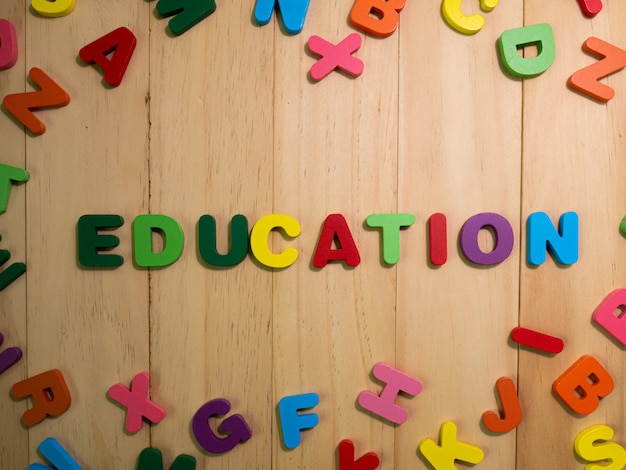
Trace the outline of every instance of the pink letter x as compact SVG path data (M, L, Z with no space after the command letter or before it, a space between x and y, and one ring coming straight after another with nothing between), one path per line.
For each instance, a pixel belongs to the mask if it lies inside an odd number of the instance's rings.
M108 393L111 398L127 408L126 423L125 425L128 432L135 433L141 429L143 423L141 419L145 418L154 423L160 422L165 415L165 411L147 398L149 391L149 375L146 373L140 373L133 378L130 389L121 384L114 385L109 388Z
M319 81L335 69L338 68L353 76L358 76L362 73L364 66L363 62L359 59L351 56L361 45L362 39L357 33L352 33L339 43L335 45L317 36L311 36L308 41L308 46L310 51L323 57L311 67L310 73L312 80Z

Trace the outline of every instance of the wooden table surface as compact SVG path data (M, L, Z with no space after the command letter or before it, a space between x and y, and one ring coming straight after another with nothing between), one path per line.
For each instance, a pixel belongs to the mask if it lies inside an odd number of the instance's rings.
M254 1L218 2L216 12L179 37L173 36L151 2L140 0L78 0L74 12L59 18L40 18L25 0L2 0L0 16L15 24L19 47L18 64L0 72L0 96L34 90L26 75L33 66L42 69L72 96L69 106L35 112L48 128L42 136L31 135L3 108L0 125L1 163L28 170L30 181L12 187L8 210L0 216L1 247L28 270L0 294L0 330L6 347L21 347L25 356L0 376L0 468L16 470L44 460L36 448L44 438L55 437L84 469L135 469L139 453L148 446L162 450L166 469L180 453L195 456L198 469L338 469L337 445L345 438L354 441L356 456L375 451L384 469L432 468L416 448L424 438L437 439L441 423L450 420L458 426L458 440L480 447L486 454L478 469L583 469L585 461L574 454L574 437L591 425L606 424L615 430L614 442L626 445L624 348L591 321L592 312L609 293L626 285L625 240L618 227L626 212L624 190L626 171L626 72L601 80L616 90L614 99L602 104L566 87L568 76L597 60L580 49L590 35L626 49L626 4L607 1L595 19L584 18L577 1L506 0L485 16L485 26L477 35L462 35L444 23L439 2L407 2L394 35L380 39L353 28L348 19L353 0L312 1L301 34L286 34L276 17L261 27L253 19ZM198 255L197 223L205 213L216 218L219 251L228 251L228 221L240 213L253 225L268 214L286 214L299 222L302 232L295 239L271 233L273 252L295 247L299 258L286 269L269 269L251 255L233 268L210 267ZM552 25L557 59L544 74L524 80L510 76L501 65L496 43L503 31L540 23ZM566 211L579 214L579 262L563 267L551 257L535 268L526 261L526 219L534 212L546 212L555 225ZM180 223L186 242L181 258L169 267L145 269L133 263L132 220L143 214L165 214ZM615 380L615 388L588 417L573 413L551 390L553 382L583 354L595 357ZM485 211L503 215L514 229L514 250L502 263L484 268L468 261L458 247L459 232L466 220ZM252 429L252 439L219 456L203 451L194 438L190 422L203 403L225 397ZM32 402L10 396L11 385L51 369L62 371L73 401L66 413L28 428L20 419ZM121 241L113 251L125 258L117 269L86 269L77 259L77 221L84 214L119 214L126 222L113 232ZM422 382L421 394L396 398L409 416L398 426L359 407L356 399L363 390L379 393L383 384L371 378L372 367L381 361ZM121 25L133 31L138 43L120 87L103 85L101 69L81 63L79 49ZM307 39L315 34L335 44L356 31L364 40L355 55L365 63L361 77L334 72L316 83L308 75L317 57L306 50ZM125 409L106 396L110 386L129 383L140 372L150 373L150 399L165 409L165 418L132 434L124 430ZM337 261L317 269L311 262L327 215L343 214L362 259L356 268ZM317 392L319 425L302 433L302 443L292 451L283 447L277 405L282 397ZM524 419L509 433L493 434L480 425L482 413L498 409L494 385L501 376L515 380ZM381 231L364 223L369 214L414 214L415 223L400 232L401 254L395 265L382 260ZM427 221L434 212L447 215L449 260L439 268L428 263ZM563 338L564 351L555 356L518 347L508 336L517 325ZM494 243L487 230L480 230L480 244L487 253ZM478 3L465 1L465 13L480 13Z

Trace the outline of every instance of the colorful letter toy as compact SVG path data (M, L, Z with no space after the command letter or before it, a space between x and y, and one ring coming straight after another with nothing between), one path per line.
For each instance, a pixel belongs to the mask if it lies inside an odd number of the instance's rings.
M553 390L563 401L570 409L582 415L587 415L596 410L599 405L599 400L607 396L613 391L614 383L612 378L608 371L594 358L590 356L585 355L580 358L561 375L553 384Z
M214 433L209 425L209 419L216 416L221 416L226 414L231 410L231 405L229 401L225 399L216 399L208 402L197 411L193 418L192 425L193 433L199 445L208 452L215 454L221 454L230 451L240 443L248 441L252 437L252 433L245 419L241 415L236 414L224 420L219 426L218 431L226 437L219 437Z
M0 273L0 292L6 288L18 278L26 272L26 264L19 262L18 263L14 263L9 266ZM11 255L8 250L0 250L0 266L3 266L10 259ZM0 241L2 238L0 235Z
M569 87L601 102L605 102L613 98L614 94L614 90L607 85L600 83L598 80L623 69L626 65L626 51L610 44L595 37L590 37L584 42L582 47L584 51L600 60L576 72L569 78L567 83Z
M17 62L18 56L18 44L15 26L9 21L5 19L0 19L0 70L11 68Z
M128 388L122 384L117 384L110 387L108 391L109 397L127 408L125 427L129 433L136 433L141 429L144 418L153 423L158 423L165 417L165 410L148 399L149 393L149 375L146 373L139 373L132 380L131 388Z
M98 253L102 250L109 250L119 245L119 238L114 235L104 235L99 233L99 230L104 230L117 228L123 225L124 220L121 216L114 214L109 215L85 215L81 216L77 224L78 254L79 261L82 266L89 267L117 267L123 265L123 256L112 254L104 254Z
M579 433L575 439L574 446L575 451L578 456L583 459L590 462L598 462L598 465L589 464L584 467L588 470L613 469L615 470L623 469L626 464L626 450L620 445L611 441L614 435L613 429L609 426L600 424L585 429Z
M318 425L318 417L315 413L303 414L297 412L303 409L313 408L319 404L319 396L315 393L304 394L284 397L278 402L278 410L284 446L289 449L293 449L300 445L301 440L300 431L304 429L310 429Z
M579 5L585 17L591 18L595 17L602 9L603 5L601 0L578 0Z
M502 377L497 380L496 385L497 393L501 407L500 414L490 411L483 413L482 417L482 421L485 427L490 431L496 433L504 433L516 428L522 422L522 412L519 400L513 380L507 377Z
M1 272L0 273L0 292L6 288L18 278L26 272L26 264L19 262L17 263L13 263ZM0 266L3 266L10 259L11 255L8 250L0 250ZM2 238L0 235L0 240Z
M42 16L49 17L61 17L69 14L74 10L76 0L56 0L52 1L48 0L32 0L32 7L35 12Z
M295 262L298 256L298 251L294 248L288 248L279 254L275 254L270 251L269 244L269 236L271 231L280 227L287 237L295 238L299 235L301 229L298 221L286 215L278 214L272 214L261 217L253 227L250 236L250 247L252 252L257 260L264 265L271 268L286 268Z
M20 122L30 131L35 134L43 134L46 129L45 125L31 112L34 110L51 107L59 107L66 106L70 101L70 96L44 72L38 68L32 68L29 73L29 76L34 83L42 89L38 91L14 94L10 94L4 97L3 103L6 109Z
M61 445L55 438L47 438L40 443L38 449L42 456L51 464L52 464L54 469L63 470L82 470L79 465ZM48 466L39 464L31 464L25 470L50 470L53 468Z
M373 452L368 452L357 460L355 460L355 450L353 442L350 440L342 440L339 444L338 448L339 460L339 470L375 470L380 464L380 460L377 454Z
M626 289L617 289L610 293L600 304L594 311L592 315L593 320L597 323L617 340L621 345L626 346L626 316L623 314L626 309Z
M115 87L120 85L132 56L137 42L135 35L128 29L124 27L120 27L105 35L80 49L79 54L80 59L88 64L95 63L103 69L104 73L103 79L110 85ZM112 54L111 60L107 57Z
M558 233L547 214L543 212L531 213L527 220L527 260L530 265L542 265L546 260L546 252L548 252L555 258L558 263L565 265L570 265L578 262L579 237L579 221L577 213L573 212L569 212L562 214L559 220Z
M2 164L0 164L0 215L6 212L10 198L10 194L13 184L27 182L30 176L28 172L20 168Z
M358 402L361 407L396 424L401 424L406 421L408 414L404 409L394 403L397 396L401 392L411 396L416 396L422 391L422 384L417 380L383 363L378 363L373 368L372 375L379 380L385 383L380 396L368 391L361 392L358 397Z
M452 421L445 421L441 426L439 440L440 444L438 445L431 439L428 438L421 441L418 448L421 453L430 464L437 470L452 470L456 468L454 461L457 460L471 464L479 464L484 458L484 452L479 447L465 443L457 441L457 427Z
M356 0L350 12L350 23L356 28L377 37L388 37L396 30L399 20L399 13L405 5L406 0Z
M242 215L236 215L231 219L230 228L230 237L229 244L230 248L227 254L220 254L217 250L216 219L210 215L204 215L200 217L198 224L198 246L200 255L203 261L210 265L215 266L229 267L234 266L242 262L248 254L249 241L248 232L248 221L246 217Z
M365 222L367 226L372 227L381 228L381 235L383 260L386 264L393 265L398 263L400 259L400 229L410 227L415 221L415 215L407 213L399 213L395 214L372 214L367 217Z
M168 26L173 35L179 36L213 13L216 9L216 5L215 0L159 0L156 6L158 13L163 17L175 16L168 22Z
M308 47L310 51L322 57L310 68L310 75L313 80L318 81L325 77L335 69L339 69L354 77L359 76L363 71L364 65L361 60L351 55L361 46L362 38L356 33L352 33L341 41L338 45L334 45L318 36L311 36L308 41Z
M15 398L25 398L31 395L33 402L33 406L23 414L22 419L25 426L32 426L41 422L49 416L55 417L59 416L69 409L71 402L71 396L62 373L56 369L48 371L21 381L13 385L11 392Z
M290 34L297 34L301 32L303 28L310 1L311 0L257 0L254 11L254 17L256 22L260 25L264 25L268 24L275 9L280 10L280 15L282 19L285 30Z
M343 260L348 266L354 267L360 264L360 255L344 216L340 214L329 214L324 222L313 258L313 265L318 268L322 268L326 266L329 261ZM335 239L339 248L332 250L332 246Z
M460 244L462 252L469 261L479 265L493 265L501 263L509 256L513 249L514 243L514 235L513 230L508 220L499 214L491 213L482 213L473 216L465 222L460 233ZM493 251L487 253L483 252L478 244L478 232L485 227L492 227L495 240Z
M13 365L17 363L21 359L22 355L21 349L17 347L11 347L6 349L0 353L0 375ZM4 336L0 332L0 347L4 341Z
M168 216L157 214L144 214L136 217L133 223L133 255L136 264L141 267L163 267L173 264L182 254L184 243L184 234L182 229L178 222ZM159 253L154 253L152 239L153 231L162 234L164 243L163 249Z
M511 333L511 339L516 342L525 346L553 354L558 354L564 349L564 343L562 339L522 327L515 327Z
M479 32L483 27L485 23L483 16L478 14L467 16L462 12L461 7L462 0L442 0L442 15L449 26L462 33L469 35ZM480 6L482 10L488 12L493 10L498 5L498 0L480 0Z
M536 76L544 72L551 66L555 59L556 51L554 38L551 26L547 24L536 24L515 29L504 31L498 41L498 43L502 64L507 71L512 75L523 78ZM537 56L530 58L521 57L518 52L518 48L523 48L534 44L537 48Z
M435 266L441 266L445 264L447 260L447 219L445 215L441 213L435 213L429 218L428 225L429 261Z
M160 450L153 448L146 448L140 453L137 465L136 470L163 470L163 458ZM196 460L193 456L182 454L177 456L170 468L170 470L196 470Z

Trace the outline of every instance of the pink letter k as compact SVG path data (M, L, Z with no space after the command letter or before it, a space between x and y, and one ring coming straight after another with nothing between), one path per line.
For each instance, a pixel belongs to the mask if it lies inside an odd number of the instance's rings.
M311 36L308 41L308 46L310 51L323 57L311 67L310 73L313 80L318 81L337 68L342 70L353 76L358 76L362 73L364 66L363 62L359 59L351 56L361 45L362 41L361 37L356 33L352 33L339 43L335 45L317 36Z
M147 398L149 393L149 375L146 373L140 373L133 378L130 389L121 384L114 385L109 388L108 393L111 398L127 408L126 421L125 427L129 433L136 433L141 429L144 417L148 420L154 423L160 422L165 415L165 411Z

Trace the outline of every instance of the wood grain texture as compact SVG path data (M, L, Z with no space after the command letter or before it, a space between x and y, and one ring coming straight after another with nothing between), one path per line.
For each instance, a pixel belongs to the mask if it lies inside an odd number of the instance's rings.
M275 458L273 468L332 468L335 464L337 446L342 439L353 439L357 448L365 452L377 447L387 465L393 466L393 428L377 420L356 405L357 395L364 390L378 391L380 384L370 380L371 367L377 362L395 363L395 324L396 282L395 267L382 266L378 231L365 228L365 218L371 213L395 213L397 209L397 124L398 116L397 71L398 36L382 41L367 37L355 55L368 64L384 64L367 68L356 81L335 71L318 83L312 83L306 74L317 58L306 53L306 39L313 33L336 45L353 31L346 23L350 3L334 2L311 4L304 33L294 39L276 28L276 97L275 102L274 211L290 215L300 221L303 231L296 241L300 257L293 266L274 275L274 405L283 396L311 392L320 394L320 405L314 410L319 416L320 426L301 435L308 444L289 452L284 452L276 432L273 445ZM361 264L352 269L341 262L333 262L320 269L312 267L311 262L324 219L335 212L344 215L361 256ZM279 240L275 245L280 248L285 243Z
M620 186L625 171L623 130L626 123L624 113L626 75L616 74L602 81L617 89L615 98L604 105L566 89L565 82L572 73L597 61L582 51L581 46L590 35L624 48L626 39L615 27L615 19L625 14L622 6L605 4L603 12L591 21L576 16L578 5L568 5L563 8L546 7L530 1L527 6L526 21L529 25L540 21L552 23L558 55L554 65L541 76L524 84L524 111L523 200L522 211L524 215L540 210L549 214L555 223L563 212L576 211L580 218L580 261L571 267L561 267L551 259L536 269L522 266L520 322L523 326L560 335L565 341L565 350L553 359L520 350L520 393L523 397L526 417L519 430L519 466L529 469L537 465L573 469L583 466L572 450L577 433L590 426L601 422L615 429L615 440L623 444L625 430L623 416L624 373L623 350L591 322L591 314L608 293L623 285L626 273L618 255L623 248L624 240L618 229L624 210L624 198ZM575 414L550 392L551 384L583 354L593 355L610 373L617 384L613 393L602 401L597 411L586 417ZM562 21L564 15L574 19L566 25ZM549 422L552 433L542 433Z
M0 293L0 331L5 339L0 350L15 346L20 348L24 354L21 360L0 376L4 392L0 401L0 415L4 417L4 424L0 429L0 455L7 468L25 468L28 463L28 433L24 432L20 422L20 416L27 410L26 403L12 400L8 393L11 385L27 375L27 315L26 276L23 275ZM7 211L0 217L0 234L2 238L0 249L8 250L11 254L10 262L26 262L26 188L26 184L13 186ZM25 25L27 14L26 8L18 2L5 2L0 7L0 18L8 19L15 27L18 40L18 61L13 67L0 72L0 89L3 94L24 92L26 88ZM1 140L5 149L1 163L21 168L26 168L26 140L22 126L13 125L2 107L4 123L0 127Z
M130 385L131 377L149 368L148 281L147 274L133 268L130 238L130 224L135 214L147 211L148 201L148 173L147 168L148 120L145 98L148 92L148 10L145 4L137 3L128 8L124 1L106 5L90 2L79 6L69 16L47 20L28 12L26 55L27 69L35 65L45 70L73 99L67 107L39 111L38 116L47 123L47 132L39 137L26 136L27 168L32 178L26 186L27 260L28 375L32 376L54 368L61 369L72 395L72 407L60 417L46 420L28 431L31 463L42 461L35 449L43 439L53 436L86 468L120 468L134 461L142 448L149 446L149 430L147 426L130 440L124 432L125 410L107 399L106 390L118 381ZM81 269L76 263L76 224L81 214L118 213L127 221L117 232L122 244L115 251L124 257L125 264L116 270ZM79 65L77 57L80 48L121 25L126 26L138 37L138 45L122 87L110 89L102 84L101 73L92 66Z
M259 217L272 212L273 104L272 29L252 26L248 5L233 3L220 5L220 10L180 37L172 38L166 34L166 20L152 18L151 53L151 142L150 153L151 197L150 213L170 215L183 225L186 238L183 256L172 267L151 271L151 368L158 397L169 410L166 419L153 429L153 446L163 449L165 461L172 462L176 454L185 453L198 457L198 468L210 468L217 464L224 469L271 468L272 412L272 274L248 259L231 268L214 268L201 261L197 247L197 222L201 215L210 214L216 218L220 252L228 251L228 230L230 219L237 214L245 214L251 226ZM225 455L210 457L199 447L190 431L191 418L208 400L225 397L231 402L232 412L242 414L253 431L253 439Z
M592 35L626 49L625 7L606 3L595 19L584 18L576 2L548 4L534 0L503 2L485 16L485 27L472 37L461 34L443 22L440 2L408 3L401 12L398 30L385 39L371 37L348 24L352 0L311 2L302 34L286 34L277 14L263 27L253 21L254 2L217 2L217 11L180 36L172 36L154 1L79 0L70 16L49 19L37 16L25 1L4 0L0 15L15 23L21 48L18 64L0 73L1 95L33 90L26 77L31 67L40 67L69 92L72 102L64 108L36 111L48 128L42 137L29 134L4 111L0 125L1 162L29 170L31 181L13 187L9 210L0 216L1 247L28 265L28 272L0 294L0 330L7 346L21 346L25 358L0 376L6 394L0 398L0 468L20 470L43 459L36 447L46 436L58 439L86 470L134 469L142 448L160 448L166 469L180 453L194 456L199 469L339 469L337 447L343 438L354 441L356 456L376 451L383 469L432 468L416 449L423 438L436 439L443 421L456 422L459 440L480 446L486 454L478 469L582 469L585 462L574 455L573 440L585 427L602 423L614 427L616 442L625 445L623 348L590 322L593 309L626 279L620 258L626 238L617 230L624 214L626 72L602 80L616 90L614 99L603 105L567 88L567 77L597 60L581 51L582 42ZM236 213L246 216L250 227L267 214L285 214L300 222L301 234L291 239L275 229L268 238L273 253L295 247L299 258L285 269L267 268L251 254L239 265L223 268L207 265L199 254L198 221L205 214L217 220L217 247L222 254L229 250L229 222ZM526 219L536 211L547 212L555 223L563 212L574 211L580 215L580 261L566 268L549 259L537 268L526 263ZM555 63L543 74L523 81L506 74L495 43L504 30L546 22L553 27L557 51ZM595 356L611 374L617 386L593 414L584 418L569 411L551 391L553 381L584 353ZM144 269L133 263L133 220L139 214L164 214L179 222L186 238L181 258L169 267ZM467 260L459 246L459 232L467 220L483 211L504 215L515 233L512 254L497 266L481 267ZM12 384L55 367L62 370L72 394L72 408L27 430L19 418L31 404L8 395ZM219 456L203 450L194 437L191 422L199 407L218 397L231 401L231 414L242 414L252 431L252 439ZM84 269L77 262L76 223L83 214L120 214L126 223L115 231L125 263L117 269ZM104 86L101 71L78 60L79 48L122 25L137 36L137 46L120 87ZM357 405L361 391L381 392L383 384L370 371L380 361L421 381L424 390L413 398L403 395L395 400L410 416L397 426ZM165 418L133 435L124 431L125 410L105 396L110 385L129 383L140 372L151 373L150 398L166 410ZM364 42L354 55L364 62L364 73L356 79L336 71L315 83L308 73L318 57L307 49L307 39L315 34L336 45L355 30ZM355 268L336 261L317 269L311 262L327 215L343 214L362 258ZM317 413L320 424L301 433L302 443L291 451L284 446L277 404L282 397L314 392L321 403L305 413ZM524 416L519 428L499 436L481 426L482 412L498 410L495 381L504 375L516 381ZM364 223L369 214L413 213L417 222L400 232L400 261L392 266L383 260L381 232ZM509 341L510 331L518 325L563 338L566 348L557 356L539 354ZM438 268L428 263L427 220L438 211L448 216L448 261ZM490 230L480 230L477 242L486 253L494 247ZM480 13L477 1L462 4L465 14ZM215 431L226 416L211 418L207 424Z
M484 15L487 23L480 32L470 37L458 33L440 20L438 11L431 7L427 19L414 9L406 9L401 31L399 194L399 205L402 210L416 212L416 229L407 234L407 255L398 266L398 345L398 367L424 381L424 391L410 403L411 419L396 431L396 453L400 468L430 468L423 458L418 459L417 445L425 438L437 439L443 421L452 420L458 426L458 439L478 446L487 454L481 466L494 469L515 467L515 431L495 438L480 427L480 417L484 411L495 409L495 381L502 376L516 378L517 352L506 344L508 332L517 323L519 253L520 155L521 112L522 96L521 83L506 76L500 71L494 38L500 31L518 26L522 20L522 2L509 2ZM459 250L459 231L467 219L481 212L494 212L506 217L514 228L515 240L513 252L505 261L496 266L482 268L468 261ZM428 265L427 219L435 212L444 212L448 219L448 262L439 268ZM482 250L489 252L494 245L486 232L481 239ZM467 14L479 12L477 6L467 6ZM420 29L405 27L407 23L424 25Z

